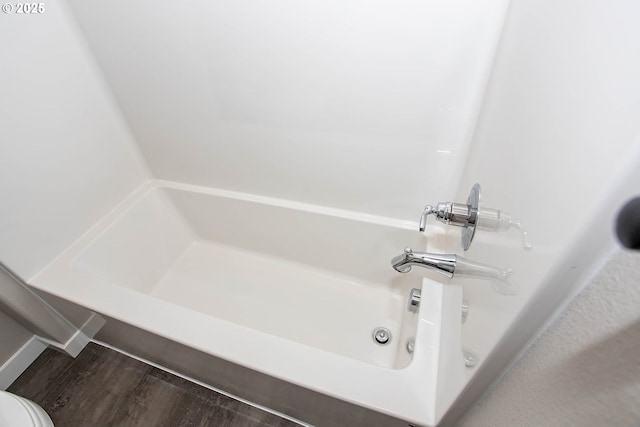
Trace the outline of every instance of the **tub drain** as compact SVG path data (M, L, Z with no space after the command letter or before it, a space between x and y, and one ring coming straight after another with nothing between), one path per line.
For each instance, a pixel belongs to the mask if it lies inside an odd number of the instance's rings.
M384 345L389 343L391 339L391 334L389 330L383 327L379 327L373 330L373 338L375 342L381 345Z

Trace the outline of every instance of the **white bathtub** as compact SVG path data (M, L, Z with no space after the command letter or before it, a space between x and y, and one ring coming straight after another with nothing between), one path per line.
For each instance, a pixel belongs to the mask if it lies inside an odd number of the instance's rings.
M211 363L222 360L296 388L385 415L364 417L370 425L433 425L441 415L436 398L440 357L443 303L442 286L417 274L399 274L390 267L390 259L406 246L423 251L429 242L411 224L297 203L162 181L147 182L32 280L33 287L99 313L110 321L118 335L114 344L210 383L216 381L206 374L207 367L193 369L193 362L169 360L165 346L136 344L141 338L131 338L127 346L121 325L130 325L133 330L152 336L211 357ZM341 423L326 413L331 408L319 406L317 414L308 414L318 403L309 402L309 408L296 408L295 398L284 405L262 399L264 404L302 420L327 426ZM423 288L423 301L417 314L406 309L411 288ZM385 327L393 334L390 343L383 346L373 341L372 332L376 327ZM246 388L257 387L244 373L236 380ZM413 354L406 349L408 340L416 340ZM244 394L236 387L231 387L234 393Z

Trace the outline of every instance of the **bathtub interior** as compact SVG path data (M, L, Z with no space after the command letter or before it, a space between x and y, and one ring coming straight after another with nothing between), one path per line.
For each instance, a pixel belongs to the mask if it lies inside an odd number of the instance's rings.
M115 286L126 288L243 326L320 349L383 367L400 369L409 365L413 356L407 349L407 341L415 336L419 316L407 309L409 290L421 287L422 279L417 275L399 275L390 267L389 260L407 245L425 249L427 239L419 233L398 227L265 203L172 188L156 187L148 191L84 249L73 262L72 268ZM380 345L373 340L372 333L377 326L389 329L393 338L387 345Z

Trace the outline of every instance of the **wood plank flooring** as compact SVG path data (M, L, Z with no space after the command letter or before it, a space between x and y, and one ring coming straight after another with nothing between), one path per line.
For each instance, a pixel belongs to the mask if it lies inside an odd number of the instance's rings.
M23 374L9 387L8 391L27 398L41 405L52 419L56 427L101 427L105 426L124 427L136 426L153 427L214 427L298 427L298 424L240 402L117 352L91 342L75 359L50 349L45 350Z

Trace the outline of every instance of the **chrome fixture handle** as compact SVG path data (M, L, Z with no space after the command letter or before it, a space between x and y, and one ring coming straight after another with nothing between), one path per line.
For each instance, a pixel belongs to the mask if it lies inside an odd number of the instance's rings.
M434 207L430 205L426 206L421 216L419 229L422 233L425 230L427 217L431 214L439 221L448 225L463 227L462 234L462 245L465 251L469 248L474 236L478 217L478 212L480 200L480 185L476 183L471 190L466 204L449 202L440 202Z
M466 204L449 202L440 202L434 208L431 204L426 206L420 218L419 225L419 229L422 233L426 229L427 216L432 215L439 221L445 224L463 228L461 235L461 240L462 246L465 251L469 249L474 237L476 229L491 231L505 231L513 227L519 230L521 234L522 244L525 249L530 250L532 247L529 241L527 231L521 226L520 221L514 218L508 213L497 209L485 208L480 206L480 196L481 186L477 183L473 185L468 197Z
M426 227L427 217L431 214L435 214L437 209L430 205L426 205L424 210L422 214L421 215L419 223L419 230L420 232L424 232Z
M478 358L477 354L473 351L467 348L463 348L463 353L465 361L465 366L469 368L472 368L477 364Z
M461 321L463 324L467 322L466 321L468 317L469 312L469 308L470 308L468 300L464 299L462 300L461 311Z
M414 265L436 271L450 279L454 277L464 277L491 280L493 288L499 293L509 295L516 293L516 288L509 283L508 279L512 271L509 267L502 269L485 264L469 260L455 254L438 254L422 252L413 252L411 248L407 247L401 255L396 256L391 260L391 264L394 269L401 273L408 273Z
M412 288L410 292L408 304L408 310L411 312L416 313L418 312L418 308L420 304L421 298L421 289L416 288Z

